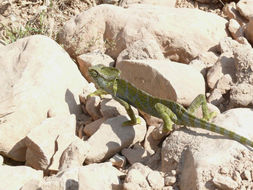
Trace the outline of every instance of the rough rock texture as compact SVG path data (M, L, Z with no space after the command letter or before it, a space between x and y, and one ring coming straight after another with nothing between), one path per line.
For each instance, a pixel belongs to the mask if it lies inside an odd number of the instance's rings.
M190 129L183 128L174 132L163 142L162 155L162 170L167 171L178 168L180 173L180 189L184 190L203 189L215 189L215 184L209 181L215 174L219 173L219 168L228 168L229 171L228 176L232 177L234 171L236 170L243 171L244 166L248 168L252 168L252 163L250 160L252 153L250 149L235 141L208 131L200 129L188 128ZM251 139L253 139L253 134L248 123L252 123L253 110L245 108L240 108L227 111L217 117L214 122L235 132ZM243 151L246 158L239 158ZM241 169L237 168L240 164L244 165Z
M35 180L41 181L43 177L43 172L38 170L35 170L29 167L25 166L9 166L5 165L7 166L0 166L0 189L7 190L18 190L26 183L30 181Z
M76 120L74 115L69 116L63 115L65 116L57 116L46 120L32 130L27 136L25 140L27 148L26 157L26 164L36 169L42 169L44 170L49 169L54 170L58 170L60 158L64 150L73 142L75 138L75 134Z
M237 8L242 16L243 16L248 19L253 16L253 1L251 0L240 0L237 4Z
M253 18L250 18L250 21L247 23L245 31L245 35L248 40L252 45L253 43Z
M156 97L167 99L175 101L184 105L189 105L197 95L205 93L205 83L202 75L195 69L192 66L169 61L170 60L125 60L117 63L116 67L121 70L121 77L126 80L133 84L138 88L143 90ZM187 88L182 88L183 85ZM177 77L179 76L185 76L183 77Z
M124 148L130 146L128 145L134 144L137 142L141 142L144 138L146 131L145 121L141 118L141 124L132 126L122 126L123 122L128 120L129 119L125 116L116 116L118 117L111 118L105 121L99 128L88 140L88 142L92 148L92 149L88 154L86 159L85 162L88 163L100 162L112 156Z
M215 47L223 37L227 36L226 29L226 20L214 14L201 11L194 9L185 9L167 8L158 6L146 5L133 5L126 9L110 5L100 5L86 11L67 22L59 34L59 41L63 44L65 49L73 56L84 54L87 50L87 46L91 50L99 48L106 51L107 54L116 59L120 52L137 40L144 39L154 40L160 44L163 54L167 57L175 61L187 63L201 53ZM201 25L201 30L198 29Z
M176 3L176 0L158 0L160 1L154 0L123 0L121 1L120 2L120 6L128 6L132 4L138 3L145 4L149 4L163 6L174 7Z
M80 114L82 109L78 106L79 102L78 94L79 95L83 86L87 83L82 77L75 64L68 55L57 43L45 36L31 36L17 41L14 43L0 47L0 74L1 78L0 83L1 88L0 99L0 115L2 115L0 126L0 152L15 160L21 161L25 161L25 152L26 148L23 139L29 132L33 128L45 119L50 108L56 114L69 113Z
M79 169L79 174L78 178L79 182L79 189L82 190L88 190L86 189L93 190L101 189L108 190L115 190L120 189L120 187L121 183L119 178L124 174L115 168L109 163L102 163L100 164L91 164L87 166L85 166Z

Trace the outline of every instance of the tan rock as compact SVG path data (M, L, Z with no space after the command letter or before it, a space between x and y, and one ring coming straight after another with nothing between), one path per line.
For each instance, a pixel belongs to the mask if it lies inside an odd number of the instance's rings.
M253 103L253 85L245 83L240 83L242 84L238 84L238 85L231 88L230 97L230 106L232 107L245 106L252 105Z
M91 97L89 96L86 101L86 105L85 103L86 109L87 111L94 121L95 120L96 120L102 117L100 111L100 102L101 100L99 96L93 96Z
M237 10L239 10L240 14L246 18L248 19L253 16L253 2L250 0L240 0L237 4Z
M117 58L117 62L119 62L123 60L131 60L150 59L156 59L161 60L165 59L165 58L161 49L159 45L155 40L147 39L141 39L131 44L125 49L121 52ZM151 38L153 38L152 36Z
M238 162L242 164L242 169L246 162L248 163L247 167L249 168L253 167L252 163L250 160L250 156L235 160L236 157L240 155L243 150L247 154L251 154L251 150L245 146L235 141L211 132L205 130L192 128L188 129L182 128L175 131L163 142L162 151L162 171L167 172L173 169L181 168L177 171L181 174L179 179L180 189L184 190L195 189L208 189L208 181L212 180L212 175L209 174L211 173L215 174L222 167L228 168L228 170L235 170L235 167L239 169ZM253 118L252 115L253 113L251 109L241 108L230 110L219 115L214 119L214 123L224 127L248 138L253 140L253 133L249 131L250 125L249 124Z
M26 165L31 166L36 169L40 169L44 170L49 169L57 171L59 166L60 157L65 149L73 142L75 138L75 134L76 120L74 115L68 115L70 116L63 115L65 116L59 116L45 120L42 124L34 128L27 136L25 140L27 148L26 157Z
M113 166L117 167L118 168L122 168L126 165L126 161L127 162L125 157L118 154L116 154L111 158L110 157L109 162L111 162Z
M92 80L88 73L88 69L91 65L92 66L99 64L102 64L106 66L113 66L114 64L114 60L109 56L101 52L95 51L94 52L86 53L88 54L83 54L77 57L77 61L79 66L80 71L85 78L90 82L92 81Z
M152 172L152 170L148 167L140 163L134 163L128 170L128 172L123 185L125 190L126 189L131 190L131 187L135 187L137 189L147 189L147 190L151 189L151 188L147 180L147 177L150 172Z
M141 124L136 125L132 126L122 126L123 122L128 120L129 119L125 116L116 116L118 117L111 118L106 120L99 128L88 140L88 142L92 148L92 149L88 154L86 159L85 162L88 163L100 162L107 159L121 150L137 142L141 142L143 140L146 133L146 127L145 122L142 118L141 120Z
M84 130L84 133L88 136L92 136L99 128L102 124L103 123L107 120L107 118L103 118L105 117L101 118L90 123L86 125L85 126L83 132Z
M125 148L121 151L122 155L126 157L128 161L131 165L137 162L142 163L146 162L149 158L149 155L147 151L139 144L135 144L132 148Z
M150 154L154 154L155 152L158 148L158 144L161 142L159 138L159 140L155 140L152 135L152 132L157 128L154 126L149 126L145 137L144 144L143 144L146 151Z
M2 165L4 160L3 156L0 155L0 167Z
M176 3L176 0L158 0L160 1L154 0L123 0L121 1L120 2L120 6L124 6L122 7L128 6L132 4L140 3L143 4L149 4L161 6L175 7Z
M229 30L233 38L233 39L237 40L239 37L243 37L244 35L244 30L240 25L235 19L230 19L229 22L228 26L228 30Z
M121 77L134 85L139 89L143 90L148 93L156 97L173 100L184 105L189 105L197 95L205 93L205 83L202 75L195 69L191 66L166 60L126 60L118 63L116 67L121 70ZM182 88L182 86L186 87L188 88ZM179 76L185 76L183 77L177 77Z
M24 184L20 190L36 190L40 188L40 184L41 184L43 180L33 179L31 180L30 180Z
M101 189L106 190L117 189L117 187L119 188L121 183L119 177L124 174L115 168L109 163L102 163L100 164L92 164L85 166L81 167L79 170L79 174L78 178L79 184L79 190L88 190L86 189L93 190Z
M241 13L237 10L236 3L234 2L230 2L232 3L226 3L224 7L223 8L223 13L230 19L228 20L233 19L234 19L241 25L247 22L247 21L244 17L239 14Z
M214 66L210 68L207 74L207 80L208 86L212 89L214 89L216 86L218 82L223 76L227 74L231 76L232 80L236 79L235 78L235 62L233 56L230 52L222 53L218 60Z
M39 170L35 170L29 167L25 166L10 166L4 165L6 166L0 166L0 179L1 183L0 188L4 190L19 190L23 185L31 180L37 180L41 181L43 178L43 172Z
M161 172L156 171L152 171L148 174L147 179L147 180L152 188L155 189L161 189L164 185L164 179L160 173Z
M144 189L151 190L151 186L150 188L149 184L146 179L146 176L138 170L136 169L130 169L126 177L123 185L124 189L130 190L129 186L130 187L137 187L137 189Z
M251 18L249 22L247 24L245 30L245 35L248 40L252 45L253 43L253 18Z
M64 151L60 159L59 170L64 170L68 168L82 166L87 154L90 150L91 148L87 142L88 141L84 141L77 137L76 136L76 140L73 141Z
M221 189L228 190L233 190L237 188L238 186L238 184L233 180L229 177L220 175L216 175L212 180L216 187Z
M211 48L215 47L223 37L227 36L226 29L226 20L214 14L194 9L174 8L170 8L145 4L146 5L139 5L135 4L127 9L111 5L99 5L84 12L67 22L63 28L59 33L59 41L72 56L79 55L95 49L106 49L106 53L113 58L116 59L121 51L135 42L141 39L153 39L158 42L161 49L166 58L184 63L188 63L195 57L201 53L207 51ZM113 45L107 45L108 43Z
M86 82L81 75L76 65L71 59L67 53L63 51L59 45L49 38L44 36L36 35L19 40L14 43L0 47L0 84L1 88L0 101L0 115L5 115L0 119L6 121L0 124L0 151L12 159L20 161L25 161L25 153L26 149L25 144L22 140L30 131L33 128L42 122L47 116L47 112L51 109L56 115L61 114L68 114L72 113L77 115L81 113L78 96Z
M39 189L44 190L61 190L65 188L68 189L78 189L79 187L78 179L79 171L79 167L72 167L74 168L69 168L59 172L55 175L44 178L44 179L39 185Z

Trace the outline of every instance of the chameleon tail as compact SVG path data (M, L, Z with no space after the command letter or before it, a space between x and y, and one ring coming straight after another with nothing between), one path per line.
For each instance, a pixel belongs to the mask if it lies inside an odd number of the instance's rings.
M249 139L237 134L234 132L217 125L213 123L208 122L202 119L196 118L190 114L187 116L188 118L187 120L191 123L191 127L192 126L208 130L222 135L227 137L231 139L239 142L245 145L248 145L253 148L253 141ZM185 113L184 116L186 116Z

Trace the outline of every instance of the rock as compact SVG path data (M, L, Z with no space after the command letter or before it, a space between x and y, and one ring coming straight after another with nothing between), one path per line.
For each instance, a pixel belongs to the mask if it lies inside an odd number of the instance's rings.
M4 157L0 155L0 166L3 165L4 158L2 158Z
M210 68L207 74L207 80L208 86L212 89L214 89L216 86L218 82L223 76L227 74L231 76L233 80L234 78L235 80L235 65L233 57L230 52L222 53L215 65Z
M213 179L211 173L216 174L220 167L225 167L232 171L237 170L245 170L243 169L239 169L238 163L245 165L249 168L253 167L250 156L253 153L247 147L235 141L208 131L206 130L191 128L190 129L182 128L175 131L169 136L166 139L163 143L162 150L162 172L168 172L176 168L180 174L179 182L181 190L200 189L213 189L209 181ZM215 118L214 123L215 123L250 139L253 139L253 134L250 130L250 126L249 124L253 118L253 113L251 109L243 108L239 108L230 110L219 115ZM236 157L240 156L242 151L249 155L242 159Z
M126 158L125 157L118 154L115 154L111 159L110 157L109 162L111 162L113 166L117 167L118 168L123 168L126 164Z
M245 180L251 181L251 174L249 170L245 170L242 174L242 179Z
M250 20L246 25L245 31L245 35L248 41L252 44L253 44L253 18L250 18Z
M101 52L95 51L90 53L84 54L83 54L77 57L77 61L79 66L80 71L85 78L90 82L92 81L92 80L88 73L88 69L91 65L92 66L99 64L102 64L106 66L113 66L114 64L114 60L109 56Z
M3 165L5 166L0 166L0 173L1 189L16 190L20 189L24 184L32 180L37 180L41 181L43 178L43 172L38 170L35 170L29 167L25 166L11 166Z
M43 180L33 179L34 180L30 180L24 184L20 190L36 190L40 188L40 184L41 184Z
M62 190L63 188L72 190L80 189L80 187L78 179L80 168L78 167L72 167L74 168L69 168L59 172L55 175L44 178L43 182L40 183L38 189L47 190Z
M145 39L141 39L131 44L125 49L121 52L117 58L117 62L119 62L123 60L132 60L151 59L156 59L161 60L165 59L165 58L161 49L159 45L155 40Z
M120 1L120 6L126 7L132 4L140 3L143 4L149 4L161 6L174 7L175 7L176 3L176 0L158 0L160 1L152 0L124 0Z
M136 169L130 169L126 177L123 185L124 189L128 190L132 190L132 187L135 187L135 189L144 189L151 190L151 186L150 188L149 184L146 179L146 175L145 177L141 172Z
M46 170L48 169L56 171L58 170L60 158L63 152L74 140L76 136L75 135L76 120L74 115L68 115L70 116L62 115L64 116L59 116L52 118L47 119L35 128L29 133L25 139L25 142L27 147L26 158L26 165L31 166L36 169Z
M87 190L85 189L93 190L102 189L107 190L116 189L120 187L121 183L119 178L124 174L115 168L109 163L102 163L100 164L91 164L83 167L79 169L79 177L78 175L79 183L79 190Z
M128 170L128 172L123 185L124 189L131 190L133 187L137 189L144 189L151 190L151 188L147 180L147 176L152 172L153 172L150 168L146 166L141 164L142 163L134 163Z
M149 158L149 155L145 149L139 144L135 144L132 148L125 148L121 151L122 155L126 157L128 161L131 165L137 162L142 163L146 162Z
M229 177L224 176L220 175L216 175L213 179L212 181L218 189L219 188L225 190L233 190L237 188L238 186L236 182L234 181Z
M81 138L76 137L76 141L75 139L64 151L61 156L60 161L59 170L65 170L66 168L77 167L82 166L87 154L90 150L91 148L87 142L80 139Z
M240 14L246 18L248 19L253 16L253 2L250 0L240 0L237 4L237 10L239 10Z
M107 118L114 117L120 115L127 115L127 113L124 107L117 101L113 99L107 99L107 98L102 100L100 108L100 111L103 117ZM138 115L138 112L136 108L132 106L132 108L136 116Z
M253 84L253 49L250 47L246 45L241 45L237 47L233 50L233 53L235 62L236 76L237 80L239 83L246 82L250 84Z
M162 120L162 119L155 117L144 112L140 110L139 111L141 115L145 120L147 124L147 125L152 126L152 125L157 127L161 125L163 121Z
M164 179L161 174L157 171L152 171L148 174L147 179L147 180L152 188L155 189L159 189L163 187L164 185Z
M103 3L110 4L116 4L120 1L118 0L103 0Z
M174 62L167 60L125 60L117 63L116 67L121 70L121 77L134 85L139 89L143 90L148 93L156 97L166 99L172 100L184 105L189 105L197 95L205 93L205 83L202 75L196 70L191 66ZM186 86L188 88L182 88L182 86ZM177 76L184 76L183 78Z
M228 30L229 30L233 38L233 39L237 40L239 37L243 37L244 33L243 29L238 22L234 19L230 19L229 22L228 26Z
M245 83L241 83L236 86L232 87L231 91L230 92L230 107L246 106L253 105L253 85L252 85Z
M171 8L148 5L133 5L126 9L111 5L104 4L92 8L84 12L67 22L63 28L59 33L59 41L70 54L72 56L80 55L86 52L88 47L89 51L96 49L105 50L108 55L116 59L121 52L135 42L142 39L152 39L159 43L161 49L166 58L183 63L188 63L194 58L203 52L205 52L217 45L221 39L227 36L226 29L226 20L214 14L195 9L179 8ZM198 29L201 25L201 30ZM113 45L108 45L108 43Z
M142 118L141 120L141 124L132 126L122 126L123 122L128 120L129 119L125 116L119 116L112 118L108 119L103 123L101 125L97 131L88 139L88 142L92 148L93 149L97 151L90 151L87 156L85 163L89 163L100 162L107 159L118 152L127 147L137 142L141 142L144 138L146 133L146 127L145 122Z
M150 154L154 154L159 147L158 146L159 143L161 142L159 138L159 140L154 139L152 135L152 132L157 128L154 126L149 126L145 137L144 143L144 147L146 151Z
M223 11L225 15L230 19L228 20L232 19L234 19L241 25L242 25L247 22L245 18L243 18L243 15L242 17L237 9L235 2L233 2L229 3L227 5L227 2L223 8Z
M89 96L86 101L86 109L89 114L92 118L94 120L96 120L102 117L100 111L100 102L101 100L99 96L93 96L91 97Z
M105 117L101 118L90 123L85 126L83 132L84 130L84 133L88 136L92 136L99 128L102 124L103 123L107 120L107 118L103 118Z
M164 182L166 186L171 186L175 184L176 182L176 176L167 176L164 178Z
M82 77L76 65L69 56L58 44L51 39L47 37L39 35L27 37L5 46L0 47L0 84L1 88L0 101L0 115L5 115L0 119L6 121L0 124L0 149L2 153L15 160L20 161L25 161L25 155L26 147L23 139L30 131L33 128L42 122L47 116L47 112L51 109L56 115L67 114L76 114L77 118L81 112L78 95L80 94L83 87L87 82Z

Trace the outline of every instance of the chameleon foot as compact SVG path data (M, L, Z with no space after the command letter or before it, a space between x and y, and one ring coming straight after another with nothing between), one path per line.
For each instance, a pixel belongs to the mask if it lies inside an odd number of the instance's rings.
M131 120L126 121L122 123L122 126L131 126L139 124L141 124L141 120L138 116L138 119L137 117L135 122Z
M203 117L204 120L208 121L212 119L217 116L217 113L215 112L210 112L210 113L205 116L207 117Z

